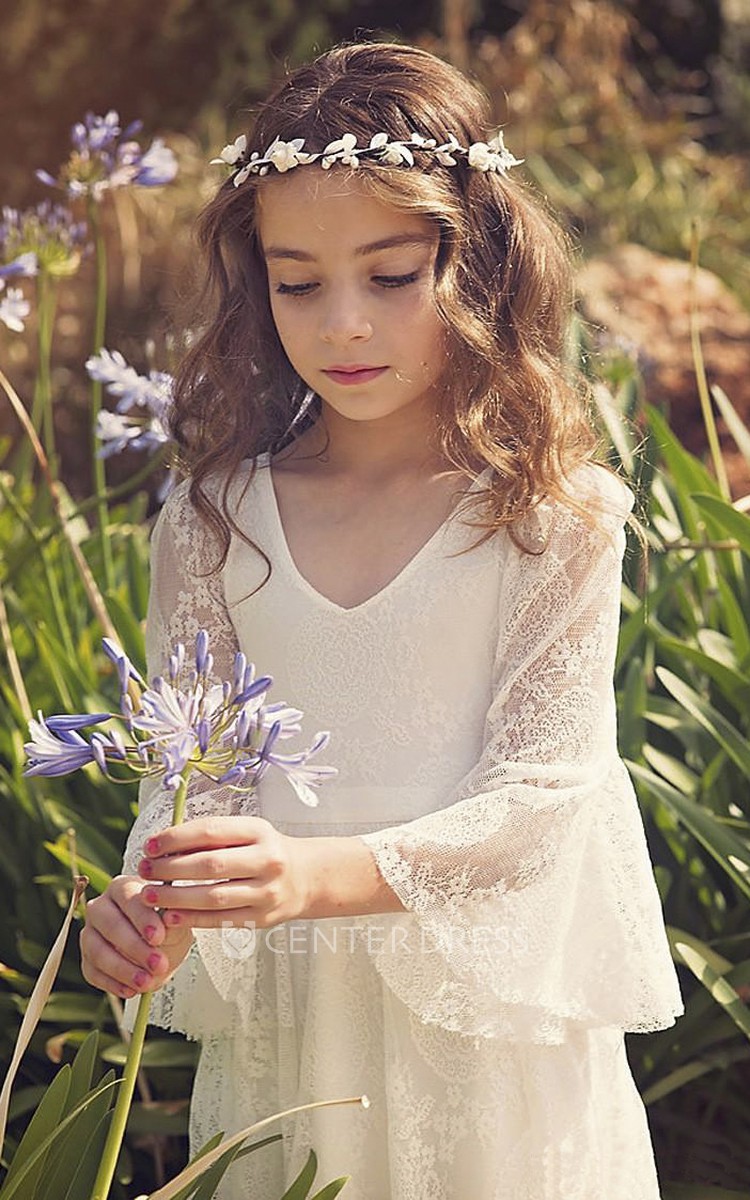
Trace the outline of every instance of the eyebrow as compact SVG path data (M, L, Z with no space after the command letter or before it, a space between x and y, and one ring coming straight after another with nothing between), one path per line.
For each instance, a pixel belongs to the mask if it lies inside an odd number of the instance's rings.
M379 251L402 246L422 246L431 244L433 240L430 236L413 233L405 233L385 238L359 246L354 251L355 256L363 257ZM315 256L304 251L297 249L279 246L269 246L264 253L266 259L289 259L301 262L315 262Z

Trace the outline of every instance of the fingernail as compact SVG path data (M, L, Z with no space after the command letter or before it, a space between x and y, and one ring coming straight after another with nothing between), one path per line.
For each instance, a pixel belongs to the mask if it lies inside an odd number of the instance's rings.
M178 913L174 912L169 912L165 917L165 921L172 925L176 925L180 923L180 917Z
M159 843L158 838L152 837L146 840L144 847L147 852L151 854L157 854L159 850Z
M147 904L156 904L158 899L157 892L153 889L145 889L143 895L144 899Z
M133 977L134 984L138 987L142 987L149 981L149 977L146 973L142 971L138 971Z
M148 859L142 859L139 864L138 868L141 875L151 876L153 872L153 865Z
M149 925L144 928L144 933L146 940L150 941L154 939L157 931L155 926Z
M150 954L147 959L147 964L150 970L156 970L160 965L162 960L161 955L157 953Z

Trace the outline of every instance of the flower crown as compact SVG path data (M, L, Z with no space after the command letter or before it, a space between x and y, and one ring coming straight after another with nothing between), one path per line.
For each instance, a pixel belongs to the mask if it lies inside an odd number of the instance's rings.
M415 166L413 149L431 154L441 166L457 166L460 160L465 160L471 169L506 173L509 168L520 164L525 160L518 160L505 148L501 132L488 142L475 142L465 149L452 133L446 142L440 145L435 138L426 138L414 132L407 140L390 140L383 131L373 136L368 146L358 147L355 135L346 132L340 139L330 142L322 151L313 153L303 151L305 138L297 138L286 142L276 138L262 156L256 151L247 156L247 137L243 133L232 143L224 147L219 157L211 160L211 164L224 163L238 168L233 180L235 186L239 186L251 174L266 175L272 167L282 173L301 165L319 162L323 169L329 169L336 161L356 169L362 159L373 159L391 166Z

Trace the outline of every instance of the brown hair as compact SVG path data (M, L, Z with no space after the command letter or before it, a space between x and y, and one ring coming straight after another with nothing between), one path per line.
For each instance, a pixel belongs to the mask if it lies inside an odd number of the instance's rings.
M591 522L587 510L563 488L564 478L601 449L588 413L589 397L586 381L566 360L566 340L574 299L571 242L541 200L519 178L460 166L445 167L416 150L417 170L363 160L357 173L376 198L434 221L440 234L435 270L435 302L446 329L447 369L436 411L438 441L447 462L473 476L477 460L494 468L489 489L475 493L483 505L482 542L501 526L509 527L546 497L561 500ZM256 231L256 193L264 178L252 175L237 188L230 175L198 217L197 240L208 261L199 306L212 297L211 318L176 370L171 428L179 449L179 462L190 476L190 499L218 536L224 563L232 529L257 549L232 518L226 498L243 459L280 451L321 416L317 395L292 430L307 389L285 355L271 315L265 266ZM318 150L348 131L364 146L381 130L392 139L408 139L414 131L443 142L453 133L464 146L489 138L490 116L485 98L463 74L423 49L385 43L358 43L336 47L291 74L259 109L247 137L248 151L264 152L274 139L305 138L305 150ZM212 475L221 480L220 499L205 487Z

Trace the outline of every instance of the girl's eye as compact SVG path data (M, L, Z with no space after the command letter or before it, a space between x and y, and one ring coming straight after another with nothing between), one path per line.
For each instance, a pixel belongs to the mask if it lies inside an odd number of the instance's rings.
M408 274L395 276L374 276L373 279L379 286L387 288L396 288L406 286L417 281L420 272L415 271Z
M310 293L317 285L313 283L291 284L279 283L276 288L277 294L296 296L302 296Z

